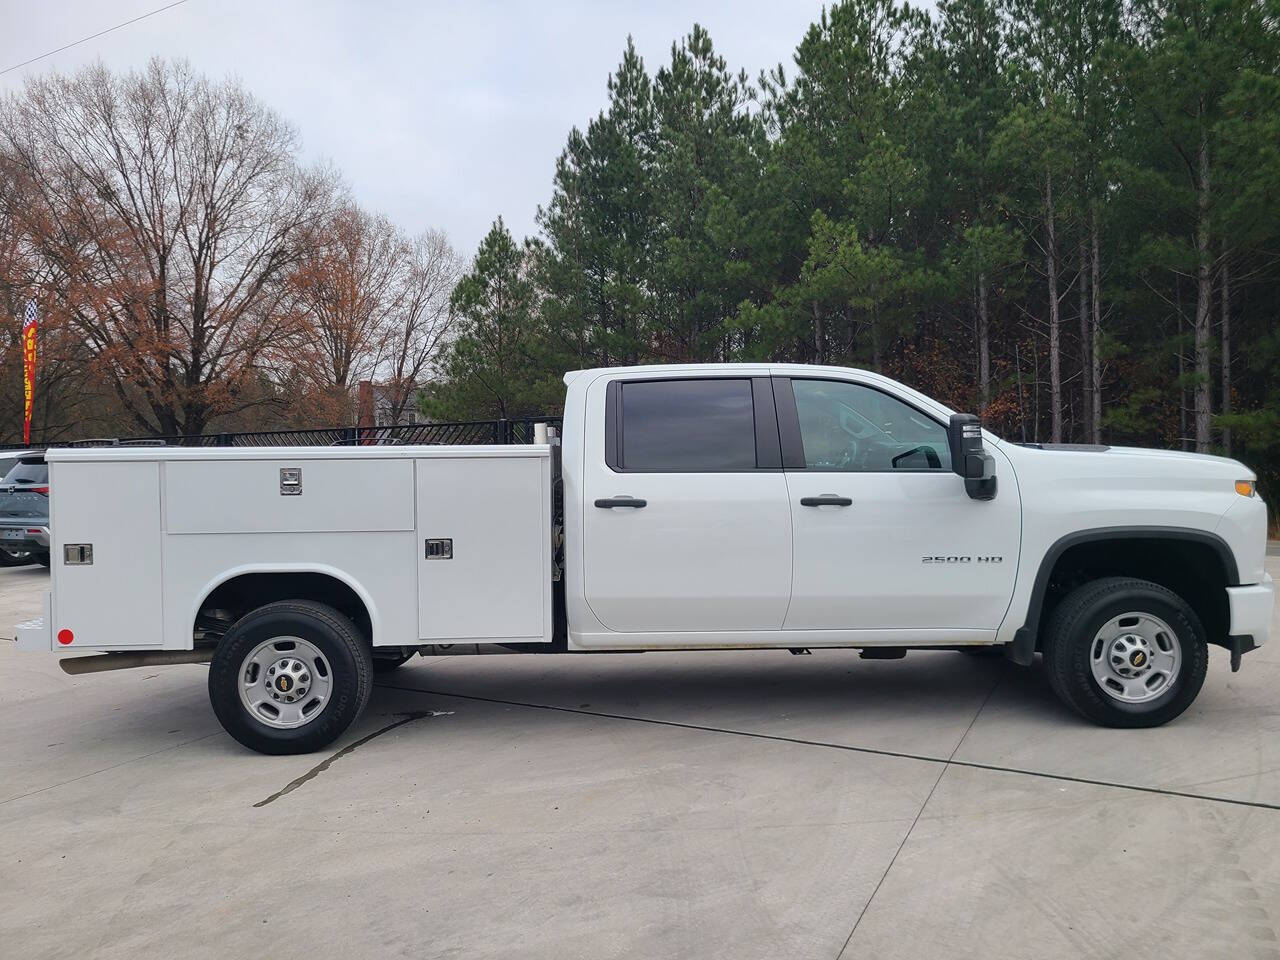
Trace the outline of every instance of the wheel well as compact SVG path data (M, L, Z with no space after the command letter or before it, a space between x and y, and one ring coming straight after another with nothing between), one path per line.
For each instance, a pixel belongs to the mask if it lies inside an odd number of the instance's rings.
M369 611L361 597L351 586L334 576L316 572L243 573L220 584L205 598L198 612L194 628L196 645L216 643L235 621L252 610L269 603L282 600L310 600L330 606L349 618L366 639L372 641L372 625Z
M1149 537L1135 536L1090 540L1069 546L1058 556L1049 573L1043 594L1043 600L1036 627L1041 629L1055 608L1067 594L1086 582L1109 576L1135 577L1162 585L1176 593L1190 605L1203 624L1210 642L1226 646L1229 626L1229 609L1225 587L1233 581L1219 546L1206 540L1172 537Z

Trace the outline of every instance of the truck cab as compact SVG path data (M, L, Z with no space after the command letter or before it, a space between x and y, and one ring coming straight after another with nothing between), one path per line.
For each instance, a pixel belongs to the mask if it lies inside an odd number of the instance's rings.
M1005 489L995 499L973 500L952 468L946 408L875 375L834 368L729 367L719 366L590 371L568 378L564 449L566 504L582 504L581 514L565 516L569 556L570 638L584 650L660 647L943 645L993 642L1014 589L1020 533L1020 491L1002 456ZM621 500L601 509L599 500Z

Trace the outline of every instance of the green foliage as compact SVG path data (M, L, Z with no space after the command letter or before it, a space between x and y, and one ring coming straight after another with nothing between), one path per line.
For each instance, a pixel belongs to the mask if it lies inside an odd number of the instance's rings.
M1280 287L1280 21L1276 0L941 0L929 14L892 0L841 0L824 9L799 42L791 62L765 71L754 84L730 68L700 25L671 47L670 57L651 75L629 40L608 86L605 110L568 136L536 240L520 248L498 224L454 300L465 327L424 408L472 416L554 407L562 368L602 364L741 359L868 364L963 408L985 401L988 423L1016 439L1046 439L1050 417L1048 260L1056 273L1062 391L1057 402L1067 438L1091 439L1095 395L1102 439L1185 448L1194 442L1189 414L1198 383L1212 383L1214 412L1221 410L1223 281L1229 276L1231 411L1212 426L1274 489L1280 466L1280 349L1275 334ZM1209 340L1191 336L1205 294L1213 314Z
M537 308L537 287L529 273L530 250L517 245L499 217L480 245L471 269L455 287L450 304L458 320L458 334L448 348L441 365L442 376L419 399L422 413L437 419L506 418L537 414L555 403L554 370L561 359L548 346Z

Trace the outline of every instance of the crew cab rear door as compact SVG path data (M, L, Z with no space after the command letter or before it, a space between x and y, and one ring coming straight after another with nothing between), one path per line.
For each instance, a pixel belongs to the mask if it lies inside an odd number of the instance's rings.
M728 633L738 634L781 630L791 588L791 517L781 465L769 377L734 371L733 375L640 376L595 382L588 393L589 410L603 412L604 455L587 455L583 474L584 586L588 607L608 631L669 635L645 638L651 645L716 645Z
M897 631L902 642L950 642L990 639L1008 608L1018 564L1021 510L1015 478L1007 467L999 477L999 493L991 502L969 499L962 479L952 472L945 426L932 414L871 384L831 378L779 377L773 381L794 531L794 589L785 625L787 630L849 630L883 632L883 642L890 643Z

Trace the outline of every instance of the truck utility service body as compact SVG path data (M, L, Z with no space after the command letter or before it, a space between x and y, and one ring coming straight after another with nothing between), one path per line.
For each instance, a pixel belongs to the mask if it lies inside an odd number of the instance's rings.
M312 448L86 448L50 450L52 583L43 619L19 625L18 642L25 649L156 653L129 662L163 662L162 650L213 661L209 688L220 718L243 743L272 753L314 749L339 735L364 705L370 670L393 667L414 653L461 653L474 643L532 652L855 647L891 656L909 648L998 647L1023 664L1041 650L1058 694L1097 722L1129 726L1161 723L1184 710L1202 683L1206 642L1240 655L1266 640L1274 591L1264 567L1266 511L1247 468L1227 458L1125 448L1025 446L1004 442L930 398L875 373L835 367L714 364L589 370L569 373L561 438L525 446L391 446Z

